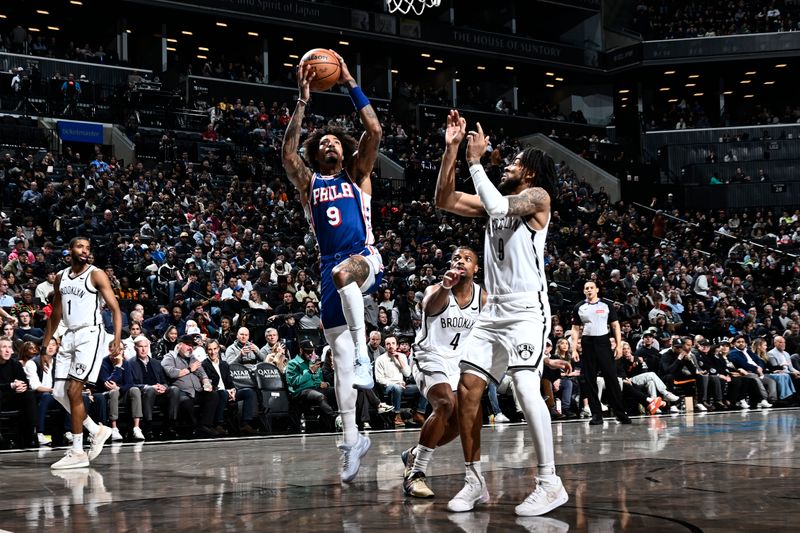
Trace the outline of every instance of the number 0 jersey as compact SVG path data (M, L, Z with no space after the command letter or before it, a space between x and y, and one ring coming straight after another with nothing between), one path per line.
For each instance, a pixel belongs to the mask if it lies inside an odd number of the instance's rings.
M503 218L490 218L486 224L486 235L484 249L484 265L486 289L489 295L501 295L519 293L547 292L547 284L545 276L544 258L547 229L535 230L528 225L524 218L508 216Z
M99 292L92 282L91 275L96 268L91 264L84 272L76 277L71 277L71 267L62 271L59 287L62 309L62 319L66 327L71 330L87 326L95 326L103 324L101 312L102 304L102 298Z
M423 314L422 326L418 333L415 342L415 360L421 363L425 362L426 356L433 355L445 358L454 358L459 356L459 346L467 337L481 310L481 287L473 282L473 295L469 303L463 307L459 305L455 297L451 292L448 297L447 308L435 315Z
M325 177L316 171L312 176L305 208L307 217L315 233L323 260L327 256L332 256L338 253L357 252L374 243L371 220L371 196L363 192L350 178L345 169L334 175Z

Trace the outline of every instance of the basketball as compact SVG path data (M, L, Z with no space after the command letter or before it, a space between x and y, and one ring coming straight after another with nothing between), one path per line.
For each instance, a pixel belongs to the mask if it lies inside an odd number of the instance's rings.
M316 73L316 77L310 82L310 89L316 91L324 91L329 89L336 84L340 76L341 68L338 60L331 50L320 48L316 48L308 51L301 59L299 66L310 65Z

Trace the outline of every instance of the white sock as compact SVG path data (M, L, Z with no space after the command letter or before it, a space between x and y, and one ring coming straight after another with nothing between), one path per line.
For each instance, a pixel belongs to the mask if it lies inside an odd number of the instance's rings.
M469 482L470 479L480 482L482 476L481 469L481 465L480 461L475 461L473 462L465 462L466 474L466 478Z
M414 449L415 460L412 468L411 473L421 472L422 474L426 474L427 468L430 460L435 450L419 444Z
M540 477L545 476L555 475L555 470L552 429L548 408L540 393L540 378L537 371L521 370L514 372L512 377L520 404L533 440L538 462L538 473Z
M84 428L88 430L90 434L95 435L98 431L100 426L96 423L87 415L83 423Z
M352 351L348 346L343 349L332 352L335 368L334 378L335 380L334 387L342 421L344 444L348 446L355 444L358 439L358 429L355 414L358 391L352 387L355 375L353 363L350 359ZM348 335L342 334L337 342L337 347L342 339L349 341ZM345 355L339 354L341 350Z
M363 296L359 287L355 282L351 283L338 290L342 304L342 309L357 353L366 355L366 340L365 329L364 306Z
M76 452L83 452L83 433L81 432L79 433L74 433L73 435L72 450Z

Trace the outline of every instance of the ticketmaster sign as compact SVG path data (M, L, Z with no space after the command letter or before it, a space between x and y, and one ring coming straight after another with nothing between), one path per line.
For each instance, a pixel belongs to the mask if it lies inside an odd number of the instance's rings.
M59 136L62 141L73 142L79 142L103 144L103 124L68 121L59 121L58 126Z

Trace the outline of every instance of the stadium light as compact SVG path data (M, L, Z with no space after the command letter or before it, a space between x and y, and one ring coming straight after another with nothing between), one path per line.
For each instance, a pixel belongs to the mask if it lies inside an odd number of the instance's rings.
M765 80L764 85L774 85L775 83L775 81L766 81Z
M48 11L44 10L36 10L36 13L42 15L49 15L50 13Z
M752 80L746 80L748 79L740 81L740 84L750 84Z
M350 43L348 41L340 40L338 43L341 45L345 46L349 46Z
M552 72L546 72L545 75L550 77L554 77L556 75Z
M175 52L178 50L174 47L167 47L166 50L168 51Z
M299 59L299 55L295 54L290 54L289 57L291 59Z
M193 34L193 32L192 31L184 30L180 32L182 33L181 34L189 36L192 36Z
M47 29L49 30L56 31L60 31L60 28L55 26L48 26Z
M674 70L669 70L664 72L664 75L672 75L676 74L676 71Z
M70 0L70 4L78 6L82 6L83 5L82 1L78 0Z
M395 69L392 69L391 72L393 74L399 74L399 71Z
M443 60L439 59L434 59L434 63L441 64L443 64Z
M226 27L228 26L227 23L221 22L216 22L216 26L221 27Z
M620 91L619 89L619 94L627 94L631 91L628 89L621 89Z
M748 76L755 75L758 73L756 71L749 71L744 74Z
M696 85L696 83L689 83L685 84L685 87L689 88L691 87L695 87Z
M505 67L506 70L513 71L515 67L509 65Z
M295 66L291 63L283 63L283 66L291 68Z
M0 14L0 19L7 19L7 16L3 14Z
M178 42L177 39L173 38L167 38L167 42L172 43L176 43Z
M28 31L33 32L39 32L42 31L38 28L34 27L30 27L29 26Z
M732 95L733 93L733 91L729 91L731 90L727 91L725 91L724 90L723 95Z
M420 56L424 58L429 58L432 56L428 53L421 53Z
M788 66L786 63L781 63L783 64L776 64L775 67L778 68L784 68Z
M658 90L661 92L666 92L670 90L670 88L668 87L662 87Z
M250 36L255 37L259 37L259 33L250 31L251 32L247 32L247 35Z
M554 88L556 86L553 84L549 83L545 85L547 86L546 87L550 88Z
M678 101L678 99L676 98L672 98L674 99L669 99L668 102L671 103L677 103Z
M555 80L559 82L563 82L564 80L564 78L562 77L556 77Z
M704 96L704 93L702 92L697 92L699 93L694 93L693 96L697 97Z
M479 65L475 68L477 68L477 70L485 70L486 68L485 66Z
M435 71L436 69L436 67L431 66L427 66L429 67L426 67L428 71Z
M294 39L293 37L285 36L281 38L283 41L292 42L294 41Z
M752 94L751 94L744 95L744 98L752 98L755 96Z
M209 50L209 48L200 46L198 46L198 50L208 52Z
M199 54L196 57L199 59L207 59L209 58L205 55Z
M696 79L700 77L700 75L698 74L693 74L688 76L689 79Z

